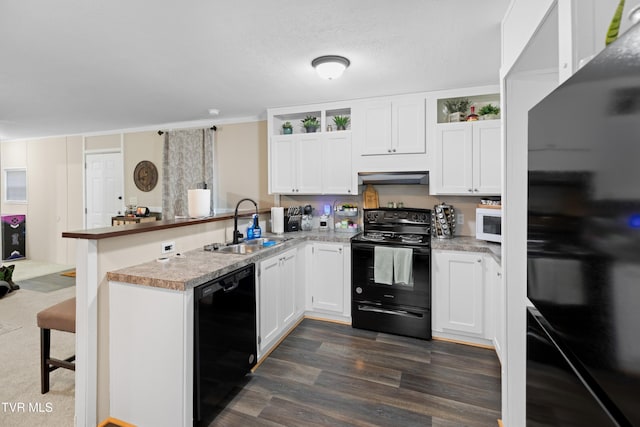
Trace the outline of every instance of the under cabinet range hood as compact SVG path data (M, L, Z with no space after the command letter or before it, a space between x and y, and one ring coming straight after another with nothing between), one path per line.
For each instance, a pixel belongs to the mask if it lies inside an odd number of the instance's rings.
M420 184L425 185L429 183L429 175L427 171L417 171L413 172L358 172L358 185L364 185L368 184L379 185Z

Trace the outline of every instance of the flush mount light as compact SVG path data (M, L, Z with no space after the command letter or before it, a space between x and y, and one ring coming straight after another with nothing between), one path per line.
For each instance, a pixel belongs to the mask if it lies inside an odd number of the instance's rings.
M329 55L323 56L314 59L311 64L315 68L317 73L320 77L332 80L340 77L346 68L350 65L350 61L345 57L334 55Z
M210 115L215 116L219 115L220 114L220 110L218 109L209 109L208 111Z

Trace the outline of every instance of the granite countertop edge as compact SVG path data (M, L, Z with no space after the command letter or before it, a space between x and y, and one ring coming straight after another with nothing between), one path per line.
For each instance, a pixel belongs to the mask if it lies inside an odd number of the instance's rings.
M257 263L296 246L307 241L315 241L339 243L349 243L353 233L343 233L328 231L304 231L285 235L289 239L273 247L263 249L253 254L244 255L212 252L201 249L195 249L184 253L179 256L173 256L162 262L156 260L108 272L107 279L112 282L120 282L130 284L177 291L185 291L201 285L252 263ZM500 264L500 245L478 240L472 237L456 237L452 239L432 239L432 250L447 250L481 252L490 253Z

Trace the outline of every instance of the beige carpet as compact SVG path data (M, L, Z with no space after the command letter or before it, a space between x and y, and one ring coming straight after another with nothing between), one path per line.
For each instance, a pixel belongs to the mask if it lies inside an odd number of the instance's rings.
M59 369L51 373L51 390L45 395L40 394L39 345L39 329L36 324L36 312L75 295L75 286L60 290L47 293L24 290L18 290L0 299L0 425L4 427L73 427L74 413L74 398L75 376L73 371ZM68 270L70 266L60 266L25 260L3 264L16 264L14 279L24 279L54 272ZM53 357L65 358L75 353L75 335L52 330L51 342L51 353Z

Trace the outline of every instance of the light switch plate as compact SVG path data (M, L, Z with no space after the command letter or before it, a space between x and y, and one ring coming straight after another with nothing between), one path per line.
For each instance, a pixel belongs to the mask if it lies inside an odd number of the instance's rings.
M462 213L457 213L456 216L456 224L459 225L463 225L464 223L464 214Z

